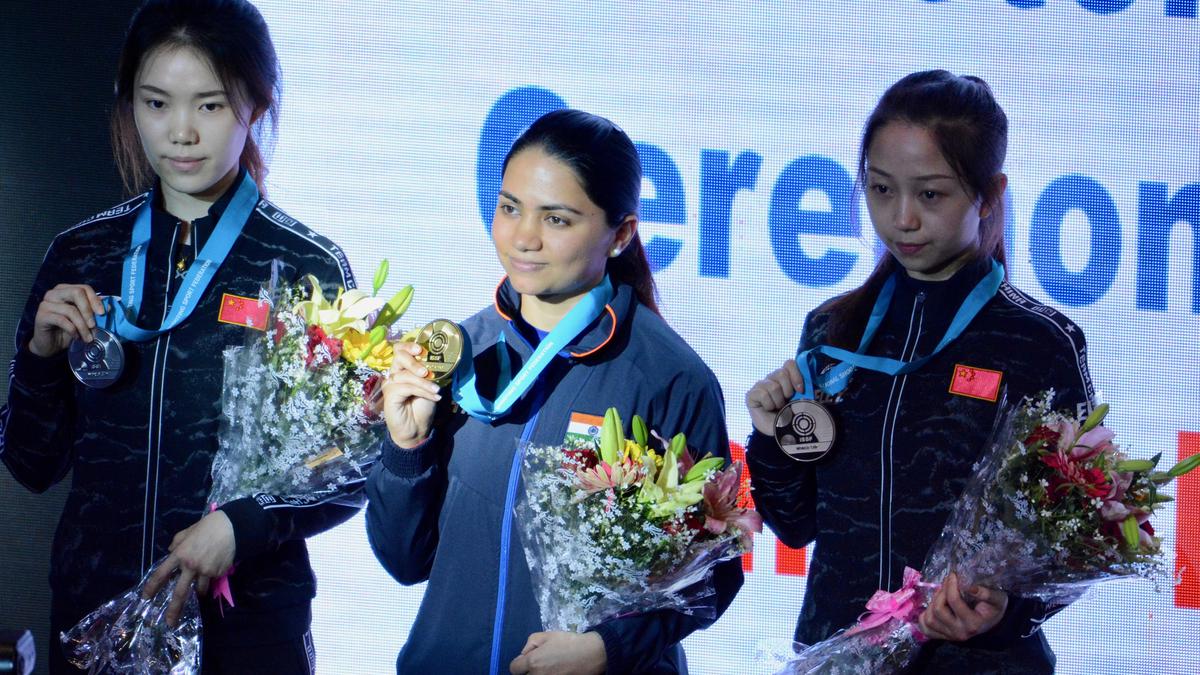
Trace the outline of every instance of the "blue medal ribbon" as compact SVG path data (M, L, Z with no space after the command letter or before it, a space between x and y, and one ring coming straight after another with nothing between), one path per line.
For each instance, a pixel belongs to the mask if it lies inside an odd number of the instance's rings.
M530 389L554 357L601 315L615 293L607 274L600 284L583 296L579 301L540 342L522 368L514 375L509 361L503 331L497 344L500 378L500 395L492 402L478 392L469 335L464 332L464 363L455 373L451 389L454 400L468 414L481 420L494 421L504 416Z
M857 350L853 352L828 345L819 345L808 350L798 351L796 361L805 383L805 392L794 395L793 399L813 399L818 387L832 397L844 390L854 369L858 367L895 376L913 372L921 368L958 337L998 290L1004 278L1004 268L993 258L989 273L980 280L964 300L953 318L944 335L931 353L924 357L910 361L867 355L866 351L888 311L895 289L895 276L890 277L880 290ZM819 353L840 362L820 376L813 378L815 358Z
M126 255L123 265L122 298L119 302L111 298L104 298L109 310L105 317L97 316L98 324L102 319L105 325L112 325L111 331L123 338L133 341L147 341L169 331L188 318L198 305L204 293L233 246L259 199L259 192L253 180L247 172L208 240L202 248L170 303L171 311L165 322L156 330L147 329L134 324L139 312L143 297L147 251L151 236L152 209L149 200L142 206L135 222L130 250Z

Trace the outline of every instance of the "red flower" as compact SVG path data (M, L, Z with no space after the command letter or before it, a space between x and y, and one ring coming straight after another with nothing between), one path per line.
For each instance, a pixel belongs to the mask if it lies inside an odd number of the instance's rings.
M363 412L368 418L372 419L377 418L382 411L382 401L381 388L384 380L384 376L380 374L373 374L364 381L362 390L364 399Z
M327 335L320 326L310 325L307 331L308 340L306 347L305 364L308 369L315 369L333 363L340 357L342 346L341 340Z
M1057 474L1050 478L1050 496L1055 502L1062 493L1074 486L1081 488L1088 497L1104 497L1108 495L1112 488L1107 475L1101 469L1093 467L1087 467L1081 462L1070 459L1060 454L1056 453L1042 456L1041 461L1055 470Z
M1052 448L1057 446L1060 436L1059 432L1044 425L1040 425L1026 439L1024 445L1027 447L1037 448L1040 443Z
M286 333L286 326L283 321L277 320L275 325L274 334L274 341L275 345L279 345Z
M588 470L593 468L598 465L599 459L594 451L584 448L565 450L566 460L563 467L572 471L577 469Z

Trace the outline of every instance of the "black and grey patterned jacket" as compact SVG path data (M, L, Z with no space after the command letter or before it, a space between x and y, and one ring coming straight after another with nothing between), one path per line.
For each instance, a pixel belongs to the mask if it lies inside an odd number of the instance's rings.
M754 432L747 447L756 506L782 542L798 548L815 542L802 612L795 639L809 645L853 624L876 589L898 590L905 565L919 570L930 547L937 538L991 430L1002 390L1010 403L1053 387L1056 407L1087 413L1093 397L1083 332L1065 316L1005 282L959 337L917 372L894 377L857 368L846 390L829 404L839 435L830 455L815 463L799 463L785 456L773 440ZM1001 625L963 645L934 642L927 645L913 671L929 673L1051 673L1054 657L1034 623L1047 613L1038 603L1013 598ZM930 353L941 339L963 299L990 268L986 263L970 264L946 282L919 282L901 273L886 319L867 352L911 361ZM963 367L1001 372L999 386L978 398L955 393L954 376ZM809 315L804 328L804 349L822 343L829 315L820 306ZM821 357L819 369L830 363Z
M94 216L56 237L39 271L16 334L17 350L11 367L8 404L0 413L0 458L18 481L34 492L44 491L73 469L70 491L54 538L51 567L53 634L68 627L90 610L134 584L166 551L174 535L205 514L211 461L217 446L225 347L244 343L247 327L219 321L221 304L232 296L256 299L277 258L288 280L312 273L329 287L354 285L352 272L342 251L262 198L191 317L166 334L144 343L124 342L126 365L120 380L109 389L89 389L75 382L63 353L44 360L27 350L36 310L46 291L59 283L90 284L100 295L121 295L122 260L129 247L137 210L155 195L152 191ZM315 585L303 539L348 519L355 508L340 503L297 509L265 498L236 500L222 507L235 527L237 571L230 577L235 606L220 617L210 599L202 600L207 640L230 644L258 644L295 638L307 631ZM156 205L145 271L145 291L137 325L157 328L164 321L168 301L182 282L176 266L195 258L233 194L232 188L194 225L190 246L179 246L180 222Z

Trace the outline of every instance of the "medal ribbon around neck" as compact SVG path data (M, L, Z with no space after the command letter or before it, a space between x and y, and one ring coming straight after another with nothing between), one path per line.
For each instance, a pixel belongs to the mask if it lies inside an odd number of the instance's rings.
M478 392L476 375L473 363L473 353L468 336L464 330L463 365L456 371L451 389L454 400L468 414L478 419L492 421L502 418L529 390L554 357L601 315L615 293L607 274L601 283L584 295L580 300L541 341L521 369L514 376L508 357L503 330L497 344L500 378L500 394L493 402Z
M146 329L133 323L139 313L143 297L147 251L151 235L151 208L149 200L140 209L134 226L130 251L126 254L123 265L122 294L118 307L112 307L119 302L106 297L113 333L135 342L147 341L169 331L188 318L198 305L204 293L233 246L259 199L257 186L247 172L209 238L202 248L170 303L171 311L165 322L156 330ZM98 323L106 317L97 316Z
M853 371L858 367L895 376L913 372L921 368L964 332L967 326L997 292L1004 278L1004 267L993 258L989 273L977 283L960 306L942 338L930 354L918 359L907 361L865 354L890 306L896 283L895 276L889 277L880 291L856 352L825 345L819 345L808 350L798 351L796 361L805 382L805 392L794 395L793 399L814 399L817 386L832 397L844 390ZM839 362L827 372L815 379L813 373L816 354L828 356Z

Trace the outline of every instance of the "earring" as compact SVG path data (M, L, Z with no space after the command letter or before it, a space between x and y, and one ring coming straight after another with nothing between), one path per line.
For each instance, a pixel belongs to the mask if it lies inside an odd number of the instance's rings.
M611 252L611 256L609 257L615 257L619 256L621 252L621 248L617 247L614 247Z

